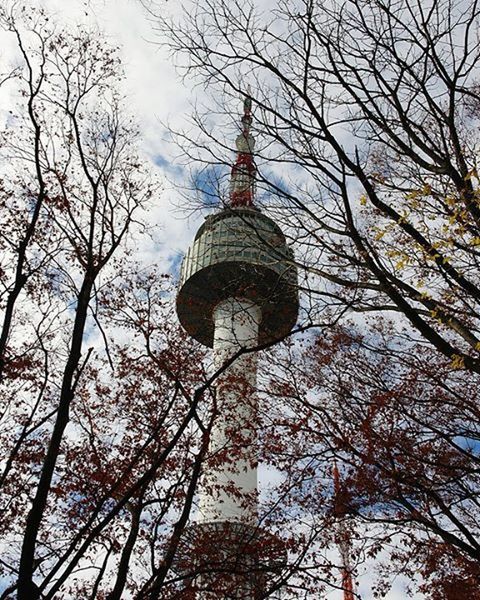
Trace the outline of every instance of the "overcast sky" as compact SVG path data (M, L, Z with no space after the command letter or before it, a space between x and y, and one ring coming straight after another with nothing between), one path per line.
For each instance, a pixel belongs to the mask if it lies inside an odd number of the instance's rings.
M174 125L181 125L189 113L193 94L180 80L166 51L161 48L143 9L137 0L44 0L34 4L41 4L56 15L58 21L73 25L80 23L99 28L113 45L119 45L126 76L124 92L126 96L128 109L135 115L141 129L143 154L163 180L163 193L155 199L152 214L160 230L157 238L161 245L154 247L146 242L145 248L140 249L144 254L144 261L159 260L158 252L171 265L176 264L202 218L199 213L190 219L178 209L180 198L171 180L181 181L183 171L175 158L178 152L172 144L167 142L167 134L163 123L168 122ZM180 4L175 2L165 2L165 11L178 11Z
M180 182L182 178L182 168L175 160L175 147L168 143L165 129L162 123L167 122L180 127L185 124L191 109L191 104L198 99L199 90L191 90L181 81L172 64L167 52L158 45L158 40L138 0L45 0L38 2L31 1L35 4L41 4L54 14L59 22L73 25L80 23L98 27L115 45L119 45L126 75L125 90L129 110L136 115L142 132L142 151L145 158L165 181L163 194L156 198L152 213L153 218L160 229L159 245L146 244L140 250L146 263L161 259L165 264L165 270L172 270L189 243L202 218L198 213L189 219L178 209L180 195L171 182L175 178ZM370 587L374 577L372 571L361 575L361 593L364 600L372 598ZM399 600L405 598L402 582L398 581L387 600ZM181 6L178 0L169 0L164 2L164 11L172 13L178 12ZM331 600L337 600L342 597L340 592L333 592L327 596ZM8 55L8 49L3 46L3 56Z

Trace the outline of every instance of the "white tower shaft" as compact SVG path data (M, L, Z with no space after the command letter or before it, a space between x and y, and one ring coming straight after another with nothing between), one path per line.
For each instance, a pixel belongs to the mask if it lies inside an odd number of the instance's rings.
M198 522L239 522L251 525L257 525L257 400L255 392L257 359L254 351L238 355L219 377L216 387L216 415L210 438L209 455L200 489ZM214 369L222 369L227 361L244 349L254 348L258 343L258 333L262 310L250 300L230 298L219 303L214 311Z
M215 368L221 372L217 380L214 417L199 492L199 505L195 525L185 530L183 548L196 573L189 572L191 589L198 593L197 600L224 599L248 600L263 597L269 573L276 572L287 560L285 549L279 545L277 537L270 535L259 526L257 494L257 446L258 417L256 387L256 357L254 349L260 343L274 342L289 334L296 321L298 313L297 273L292 250L278 225L254 206L255 179L254 140L251 134L251 97L245 97L241 134L237 139L237 158L232 170L229 206L208 216L199 229L182 265L177 303L178 317L186 331L200 343L213 348ZM182 550L179 554L179 572L183 572Z

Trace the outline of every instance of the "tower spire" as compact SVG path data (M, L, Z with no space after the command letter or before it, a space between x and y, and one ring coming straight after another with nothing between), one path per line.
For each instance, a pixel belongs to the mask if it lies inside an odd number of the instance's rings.
M243 115L241 119L241 123L242 131L236 139L237 156L236 161L232 168L231 175L229 200L231 207L244 207L253 206L254 202L256 168L253 155L255 142L250 130L252 121L252 100L249 87L247 89L243 105Z
M333 477L334 481L335 504L334 506L335 516L337 517L336 534L336 541L339 551L342 563L341 568L341 573L343 593L343 600L355 600L354 587L352 574L351 555L352 542L349 528L345 520L345 508L342 504L340 496L341 492L340 485L340 475L336 461L334 461Z

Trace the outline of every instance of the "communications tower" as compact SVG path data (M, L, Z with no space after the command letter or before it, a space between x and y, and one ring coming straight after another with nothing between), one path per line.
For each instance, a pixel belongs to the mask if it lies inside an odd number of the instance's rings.
M346 515L340 499L340 474L335 461L333 471L334 481L335 501L336 505L335 510L337 521L335 531L335 537L341 560L341 577L343 593L343 600L355 600L356 597L354 588L353 575L352 577L353 569L351 559L352 546L351 531L350 525L346 519Z
M229 199L225 206L207 218L198 231L183 261L177 303L178 317L185 330L200 343L213 349L215 370L223 371L216 381L216 417L211 431L208 454L199 491L199 506L196 521L187 531L197 573L202 573L194 581L198 599L231 598L246 600L261 597L270 569L278 568L281 552L277 541L259 526L257 506L257 429L258 413L256 393L256 347L282 339L294 327L298 312L297 273L292 253L279 226L255 205L255 186L254 139L251 133L251 98L246 96L240 132L236 140L237 156L231 172Z

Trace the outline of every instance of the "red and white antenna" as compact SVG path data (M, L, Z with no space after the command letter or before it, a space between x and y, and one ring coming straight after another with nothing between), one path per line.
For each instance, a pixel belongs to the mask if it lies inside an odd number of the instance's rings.
M255 187L255 181L256 169L253 156L255 141L250 131L252 120L252 99L250 95L250 91L248 88L244 101L244 112L241 120L242 124L242 131L236 140L237 156L236 161L232 168L230 187L230 207L246 207L253 206Z
M351 537L351 533L345 518L345 510L340 499L341 495L340 490L340 477L337 465L335 460L333 472L335 499L335 515L337 519L335 535L335 539L338 547L342 563L341 567L341 571L343 594L343 600L355 600L355 594L352 573L353 569L351 559L352 542Z

